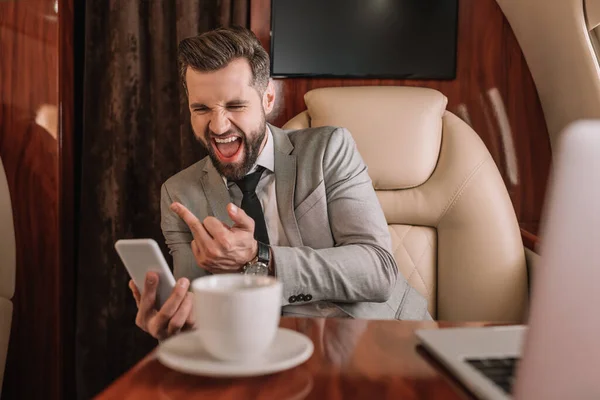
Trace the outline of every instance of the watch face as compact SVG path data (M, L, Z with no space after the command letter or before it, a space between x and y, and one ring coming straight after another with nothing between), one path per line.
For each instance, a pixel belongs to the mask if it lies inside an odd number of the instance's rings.
M244 270L244 274L251 275L264 275L264 276L268 275L268 266L265 264L260 262L256 262L247 266Z

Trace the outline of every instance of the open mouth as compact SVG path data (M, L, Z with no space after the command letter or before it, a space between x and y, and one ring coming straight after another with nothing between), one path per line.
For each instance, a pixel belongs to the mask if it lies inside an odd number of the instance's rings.
M243 148L242 143L242 138L235 136L231 136L223 138L213 138L212 142L217 154L221 161L226 163L235 161L241 153Z

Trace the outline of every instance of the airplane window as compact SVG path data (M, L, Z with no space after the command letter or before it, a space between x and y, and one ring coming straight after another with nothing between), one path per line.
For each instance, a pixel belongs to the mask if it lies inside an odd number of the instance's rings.
M597 64L599 62L600 52L600 0L584 0L584 7L586 19L587 27L589 34L590 39L595 52ZM600 63L599 66L600 69Z

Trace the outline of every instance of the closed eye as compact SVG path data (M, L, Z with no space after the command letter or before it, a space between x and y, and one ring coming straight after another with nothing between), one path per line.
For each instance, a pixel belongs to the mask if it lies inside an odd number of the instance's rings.
M199 103L194 103L190 105L190 109L194 112L199 113L204 113L210 110L205 104Z

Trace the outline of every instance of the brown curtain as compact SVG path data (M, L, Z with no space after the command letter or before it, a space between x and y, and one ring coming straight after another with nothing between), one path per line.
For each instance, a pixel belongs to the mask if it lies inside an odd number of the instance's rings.
M154 238L161 245L166 258L170 261L160 229L160 185L171 175L199 160L205 155L204 150L194 139L190 127L186 100L178 79L176 52L179 40L223 25L248 25L248 0L87 0L86 5L84 96L84 132L82 140L82 174L79 221L77 280L76 363L77 397L87 399L98 393L155 347L158 343L135 326L136 307L127 285L129 278L114 249L115 241L122 238Z

